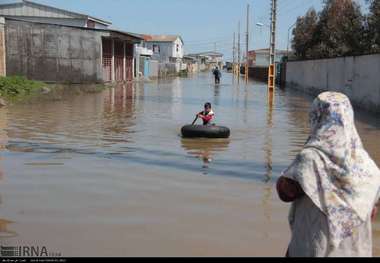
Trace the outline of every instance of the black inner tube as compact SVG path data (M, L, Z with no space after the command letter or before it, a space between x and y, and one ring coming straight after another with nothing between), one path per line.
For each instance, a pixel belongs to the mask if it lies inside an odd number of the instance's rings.
M187 125L182 128L182 136L185 138L229 138L230 136L230 129L226 127L218 126L195 125Z

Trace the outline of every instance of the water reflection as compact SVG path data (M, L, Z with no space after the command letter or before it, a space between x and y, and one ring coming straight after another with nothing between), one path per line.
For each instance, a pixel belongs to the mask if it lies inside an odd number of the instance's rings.
M273 122L273 118L274 96L274 92L269 91L268 94L267 116L267 120L265 132L265 142L264 146L266 167L266 177L265 181L268 182L272 179L273 173L272 175L273 164L272 155L273 147L272 136Z
M9 123L0 128L0 133L6 128L9 136L8 151L3 152L6 177L10 179L4 186L0 183L0 189L5 204L0 204L3 232L10 235L14 229L21 234L23 239L37 238L60 243L67 253L78 253L74 248L80 247L83 254L84 246L104 256L104 246L95 242L83 242L82 236L90 235L89 240L96 240L100 236L108 242L122 247L118 251L113 245L109 253L116 255L125 255L125 246L133 251L136 245L149 255L158 250L157 244L169 248L178 245L184 254L195 255L190 249L202 247L198 240L206 240L207 255L225 251L239 254L237 250L248 244L255 244L254 248L247 245L248 253L264 253L261 249L266 247L268 256L280 250L280 245L288 241L286 224L282 229L288 209L280 203L274 193L274 179L294 158L288 154L299 150L308 135L308 117L309 99L288 90L279 91L268 97L266 86L256 82L232 86L226 74L226 84L214 87L208 75L200 74L190 78L161 80L153 83L137 83L118 86L100 93L66 96L60 101L11 106L8 115ZM230 140L181 139L178 135L181 126L193 120L194 113L199 111L206 100L215 101L218 124L230 127L232 131ZM361 134L366 142L374 145L369 150L379 162L379 125L373 125L373 121L361 127ZM43 217L41 217L41 200L50 200L44 204ZM184 236L190 237L185 243L175 242ZM47 231L43 222L47 222L53 230ZM19 214L28 204L28 212ZM375 243L380 244L379 237L375 235ZM214 228L209 234L204 231ZM6 119L0 116L0 122ZM78 217L78 222L71 220ZM12 220L18 224L11 225ZM134 232L127 236L122 234Z
M6 130L8 126L8 112L7 108L2 108L4 109L0 109L0 152L4 151L8 142L8 136ZM8 220L0 218L0 240L4 238L9 238L17 236L16 232L12 231L8 229L9 224L10 224L14 223ZM2 184L4 180L4 173L1 162L0 165L0 184ZM0 194L0 208L4 205L3 203L3 199L1 193Z
M213 161L213 157L216 153L224 151L229 148L230 140L228 139L186 139L182 138L181 142L182 148L186 150L190 155L200 159L203 163L203 168L209 168L209 166Z
M267 183L271 181L273 177L273 135L272 131L274 128L273 115L273 111L275 103L274 97L275 93L272 91L268 91L267 98L267 114L266 118L265 141L264 146L265 156L266 172L264 181ZM267 184L264 188L263 192L262 203L263 210L265 218L269 225L272 221L272 213L273 213L271 200L272 194L273 189L271 184ZM266 238L270 237L269 231L265 233Z
M17 234L16 232L9 229L9 225L15 223L13 222L8 220L2 219L0 217L0 239L5 239L15 237L17 236Z

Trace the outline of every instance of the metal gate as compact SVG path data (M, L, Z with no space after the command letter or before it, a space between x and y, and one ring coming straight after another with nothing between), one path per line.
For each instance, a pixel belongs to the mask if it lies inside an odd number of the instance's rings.
M115 58L114 56L115 62L115 81L120 82L125 80L124 75L124 43L121 41L115 41L114 44L114 52Z
M103 72L103 80L107 82L112 81L112 40L108 39L102 39L102 46L103 56L102 60Z
M133 57L126 57L126 80L128 81L132 81L133 79Z
M126 80L128 81L132 81L133 79L133 59L134 49L133 44L131 44L127 43L126 46L125 55L126 53Z

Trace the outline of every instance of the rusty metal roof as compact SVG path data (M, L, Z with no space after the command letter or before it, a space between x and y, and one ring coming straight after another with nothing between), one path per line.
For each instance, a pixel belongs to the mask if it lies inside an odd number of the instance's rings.
M177 40L179 38L184 44L184 42L181 36L179 35L143 35L145 41L150 42L173 42Z

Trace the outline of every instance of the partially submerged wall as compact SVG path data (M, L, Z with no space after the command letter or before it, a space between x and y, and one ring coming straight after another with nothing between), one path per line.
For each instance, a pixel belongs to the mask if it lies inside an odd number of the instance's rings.
M380 113L380 54L352 57L303 61L293 61L287 63L286 76L286 85L311 94L316 95L324 91L337 91L346 94L351 100L354 105L368 111Z
M269 70L268 72L268 67L262 67L258 66L256 67L249 67L249 77L259 81L266 82L268 81L268 76ZM242 68L241 73L244 74L244 68Z
M5 37L5 18L1 17L0 18L0 77L2 77L6 76L6 54Z
M6 59L7 75L23 75L30 79L39 80L49 82L68 82L73 83L102 82L102 47L101 40L104 32L64 26L16 21L7 19L5 28L6 50Z

